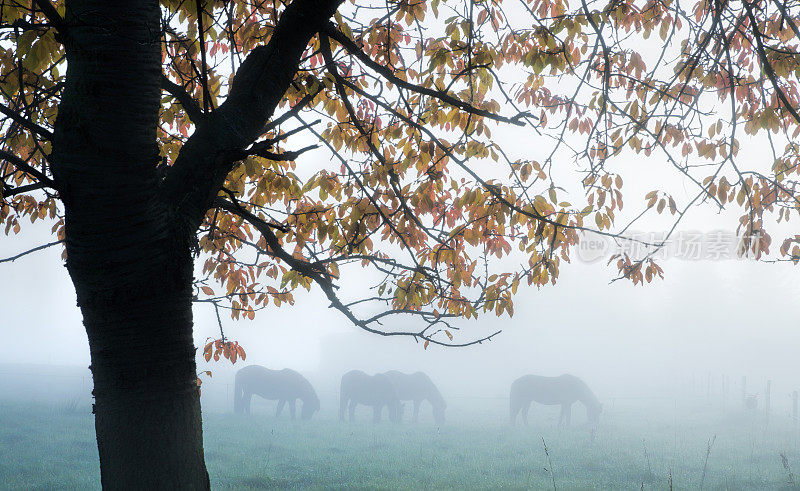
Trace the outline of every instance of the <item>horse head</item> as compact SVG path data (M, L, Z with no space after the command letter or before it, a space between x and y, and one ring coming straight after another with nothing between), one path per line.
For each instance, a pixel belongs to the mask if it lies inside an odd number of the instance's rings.
M307 399L303 400L301 415L302 420L309 420L313 415L316 412L320 409L320 403L319 399L316 394L311 394Z
M427 398L433 409L433 414L435 422L437 426L442 426L445 421L445 409L447 408L447 404L436 386L428 379L430 387L428 391L429 392Z

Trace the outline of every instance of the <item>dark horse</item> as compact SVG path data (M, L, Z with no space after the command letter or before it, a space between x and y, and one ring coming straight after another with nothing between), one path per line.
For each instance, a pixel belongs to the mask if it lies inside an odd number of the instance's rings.
M511 425L515 424L518 412L522 411L522 420L527 425L527 415L532 401L547 405L561 405L559 424L563 423L570 424L572 403L579 401L585 406L588 419L592 422L597 422L602 408L600 403L594 394L583 381L575 376L565 374L557 377L547 377L532 375L526 375L519 378L512 383L510 391L510 413Z
M447 405L438 389L428 376L422 372L417 372L412 374L408 374L393 370L384 373L393 383L397 391L398 396L401 401L405 401L410 400L414 402L413 422L417 423L418 419L420 405L423 400L428 400L432 407L434 419L437 425L444 425L444 412Z
M389 378L383 374L378 374L371 376L359 370L354 370L344 374L341 379L340 406L339 416L340 420L344 420L345 409L349 408L349 420L353 422L356 404L361 404L373 407L374 413L373 422L380 422L383 407L387 405L390 421L399 423L401 410L401 406L397 391Z
M266 399L279 401L276 412L276 418L280 415L285 404L289 402L289 410L293 420L295 416L295 405L297 398L303 401L301 419L308 420L320 407L320 403L315 391L307 379L297 372L291 369L273 370L257 365L252 365L240 369L235 376L234 401L234 411L238 413L245 412L249 414L251 398L254 394Z

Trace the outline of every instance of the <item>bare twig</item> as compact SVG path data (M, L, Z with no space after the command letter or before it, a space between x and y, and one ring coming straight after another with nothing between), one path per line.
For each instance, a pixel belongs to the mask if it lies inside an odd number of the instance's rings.
M46 249L55 245L60 244L64 242L63 240L56 241L41 245L28 250L11 257L3 259L0 259L0 263L8 262L12 262L20 258L35 252Z
M545 440L543 436L540 438L542 439L544 451L548 462L548 468L545 468L545 470L550 476L552 481L553 489L555 491L557 490L556 483L554 478L552 462L550 457L548 448Z
M716 434L707 442L707 451L705 456L705 460L701 479L700 488L702 490L704 485L709 457L713 446L716 439Z

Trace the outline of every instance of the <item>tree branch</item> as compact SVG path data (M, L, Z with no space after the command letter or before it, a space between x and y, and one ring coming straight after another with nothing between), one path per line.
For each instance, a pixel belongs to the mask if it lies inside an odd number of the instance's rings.
M52 139L53 135L51 131L23 117L3 104L0 104L0 112L21 126L31 131L48 140Z
M206 52L205 33L203 21L203 15L204 11L202 3L202 0L196 0L196 7L198 18L198 30L200 47L201 61L201 80L203 91L203 114L207 113L212 106L210 92L208 88L208 70L206 56Z
M277 154L268 151L275 143L303 130L311 127L321 121L319 119L311 123L305 124L272 138L256 142L248 149L242 152L238 155L234 156L234 160L241 160L250 155L259 155L279 161L293 160L302 153L311 149L319 147L316 145L311 145L294 152L288 152L284 154ZM294 158L279 158L283 155L294 155Z
M17 156L6 151L0 149L0 158L4 159L21 171L26 173L36 178L44 184L54 189L58 189L58 187L54 181L43 173L32 166Z
M48 186L41 182L37 182L32 184L24 185L14 188L8 188L3 190L0 194L0 198L8 198L20 194L39 189L41 189Z
M265 128L265 132L279 125L291 117L296 115L316 97L322 89L321 85L313 94L307 94L296 104L289 110L268 123Z
M406 309L395 309L384 314L375 316L366 320L358 318L349 307L343 304L336 294L337 287L333 282L330 275L320 263L312 263L295 257L284 250L271 228L275 226L268 223L246 210L237 203L228 201L219 197L214 201L215 205L242 218L255 227L264 237L269 249L266 253L283 261L294 270L318 284L321 289L331 303L330 307L338 310L342 313L356 326L368 332L384 336L400 336L423 340L430 343L450 347L463 347L481 343L490 340L501 332L497 331L487 336L464 343L453 343L443 342L432 337L436 333L428 334L428 329L442 321L438 318L428 321L429 325L419 331L385 331L371 327L370 324L377 322L380 318L386 315L401 313L412 315L424 315L424 313Z
M281 153L275 153L266 149L256 148L256 146L245 152L248 155L256 155L275 161L294 161L303 153L309 150L315 149L319 147L319 145L313 144L294 151L288 151Z
M161 87L178 101L191 121L196 125L202 122L204 118L204 112L200 107L196 100L179 85L171 81L162 73L161 80Z
M258 223L260 227L268 227L277 229L284 233L290 230L284 225L276 223L270 223L265 221L248 211L236 201L235 197L231 196L232 201L225 200L224 198L218 197L214 202L214 207L221 208L245 219L254 224Z
M209 114L184 145L161 185L162 197L172 209L176 220L186 222L180 225L196 231L206 212L210 208L237 158L261 135L296 74L305 49L312 37L325 26L343 0L294 0L284 10L267 45L254 48L244 61L235 75L227 100L213 112Z
M381 65L373 60L353 41L333 25L328 23L325 33L344 47L346 51L360 60L367 66L395 85L414 92L432 97L464 111L473 114L497 121L521 126L525 126L524 117L534 117L525 111L510 118L498 115L484 109L477 108L464 101L452 96L441 90L435 90L408 82L396 76L391 68Z
M324 268L296 258L283 249L277 237L272 230L272 228L279 228L263 220L242 207L237 202L230 202L221 198L217 198L214 202L215 205L242 218L255 227L262 235L265 239L270 249L270 254L286 262L291 268L316 281L321 281L329 284L330 280Z
M752 25L753 33L756 43L755 47L761 61L761 64L776 92L784 108L787 110L797 123L800 123L800 115L790 102L781 88L775 72L767 57L765 48L762 39L762 35L759 30L757 22L752 10L752 5L746 0L744 2L744 5L748 16Z
M54 246L63 242L63 240L56 241L38 246L8 258L0 259L0 263L8 262L12 262L20 258L32 253Z
M60 33L64 34L65 23L55 7L49 0L33 0L33 3L38 6L51 25L53 25Z

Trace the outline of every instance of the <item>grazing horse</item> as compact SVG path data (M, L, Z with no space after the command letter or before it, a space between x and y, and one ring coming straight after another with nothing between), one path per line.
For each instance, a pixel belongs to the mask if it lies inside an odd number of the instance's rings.
M390 421L399 423L401 410L401 406L396 389L389 378L383 374L378 374L371 376L359 370L354 370L344 374L341 379L339 419L344 420L345 408L349 409L349 421L353 422L356 404L361 404L373 407L374 415L372 420L376 423L380 421L383 407L387 405Z
M317 394L307 379L297 372L291 369L273 370L257 365L252 365L240 369L235 376L234 401L234 412L239 413L245 412L249 414L251 398L254 394L266 399L279 401L276 412L276 417L280 416L284 406L288 402L291 418L295 419L295 405L297 398L302 401L301 419L308 420L321 407Z
M447 405L438 389L428 376L422 372L417 372L412 374L408 374L393 370L384 373L393 383L397 391L398 396L401 401L412 400L414 404L413 422L417 423L420 405L423 400L428 400L433 409L433 414L436 425L440 426L444 424L444 412Z
M570 424L572 403L579 401L585 406L588 419L592 422L598 421L602 406L588 386L580 378L567 374L556 377L547 377L532 375L526 375L519 378L512 383L510 391L510 413L511 425L515 424L518 412L522 411L522 419L525 425L528 425L527 415L532 401L547 405L561 405L561 411L559 419L559 425L563 423Z

